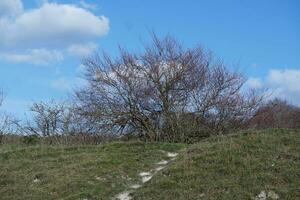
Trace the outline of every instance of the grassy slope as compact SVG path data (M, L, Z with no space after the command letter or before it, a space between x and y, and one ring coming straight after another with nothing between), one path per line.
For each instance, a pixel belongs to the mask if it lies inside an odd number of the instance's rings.
M165 154L160 150L171 151L180 151L179 157L166 168L157 174L141 188L133 193L134 199L138 200L175 199L179 200L194 199L251 199L263 190L267 191L273 190L283 199L300 199L300 132L296 132L280 130L269 130L256 133L250 133L242 135L211 138L183 149L186 145L158 143L114 143L96 146L61 147L45 146L20 147L16 146L0 146L0 199L29 200L46 199L102 199L107 200L128 188L128 186L139 181L138 172L147 171L154 168L156 162L166 159ZM35 178L39 182L34 182Z
M278 194L281 199L300 199L300 132L281 130L267 130L256 133L249 133L237 136L211 138L189 148L181 154L176 163L162 171L140 189L134 193L134 199L140 200L159 199L175 199L179 200L194 199L252 199L263 190L268 191L272 190Z
M0 199L15 200L66 199L102 199L106 200L127 188L129 184L139 180L138 172L146 170L152 169L155 163L165 158L165 154L160 150L171 151L177 151L185 145L173 144L163 144L121 143L114 143L98 146L66 147L36 146L30 147L0 146Z

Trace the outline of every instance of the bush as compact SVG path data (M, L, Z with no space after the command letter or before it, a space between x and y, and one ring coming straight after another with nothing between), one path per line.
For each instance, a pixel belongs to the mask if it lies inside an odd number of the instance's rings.
M299 129L300 127L300 108L296 106L292 105L285 101L280 99L273 99L275 100L271 100L264 105L260 107L254 117L250 120L249 125L252 128L280 128Z
M39 141L39 137L36 135L31 135L27 136L24 136L23 139L23 143L27 145L34 145L38 143Z
M112 58L107 55L93 57L85 59L84 64L86 68L85 78L87 82L86 87L77 90L75 96L77 97L78 113L90 122L95 133L110 134L116 136L133 134L141 136L144 140L157 141L182 142L192 140L206 136L208 131L213 134L223 134L233 129L238 128L255 113L263 97L254 91L245 92L241 90L245 82L243 75L227 66L219 59L212 56L211 52L198 46L194 48L185 48L176 40L170 36L160 39L153 35L151 44L145 47L144 51L138 54L128 52L122 49L118 58Z

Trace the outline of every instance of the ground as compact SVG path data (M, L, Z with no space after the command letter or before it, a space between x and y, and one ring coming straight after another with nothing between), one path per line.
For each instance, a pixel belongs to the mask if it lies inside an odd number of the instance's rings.
M208 199L212 200L221 199L256 199L261 200L278 196L279 199L289 199L291 200L300 199L300 131L278 130L267 130L263 131L249 131L241 135L224 136L212 138L191 146L181 153L175 162L134 193L134 199L138 200L161 199L173 199L180 200L193 199L191 200ZM266 193L267 198L260 198L260 195Z
M140 178L138 172L151 170L157 162L168 158L164 151L175 152L183 148L185 146L180 144L152 143L126 142L128 143L113 143L101 145L68 147L50 146L17 147L9 146L0 146L0 199L15 200L66 199L101 199L106 200L127 189L129 185L136 183Z
M106 144L90 146L20 146L4 145L0 146L0 199L32 200L43 199L83 199L87 200L94 199L112 199L125 192L130 191L129 198L138 200L173 199L179 200L192 199L277 199L300 199L300 131L278 130L248 131L242 134L233 134L229 136L213 137L193 145L158 143L124 142L115 142ZM152 172L152 178L142 183L142 175L147 176L146 172ZM178 157L167 156L171 153L178 153ZM142 186L132 189L138 183Z

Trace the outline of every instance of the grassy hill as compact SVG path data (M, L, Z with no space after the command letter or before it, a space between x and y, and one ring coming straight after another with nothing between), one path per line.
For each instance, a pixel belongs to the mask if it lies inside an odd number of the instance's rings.
M267 195L271 192L281 199L300 199L300 132L285 130L268 130L257 132L248 132L244 134L210 138L199 143L189 146L182 144L123 142L105 144L96 146L74 146L70 147L58 146L0 146L0 199L28 200L47 199L101 199L108 200L125 191L132 191L131 198L138 200L163 199L254 199L264 191ZM164 168L154 173L152 179L142 184L139 173L153 170L160 161L169 161ZM165 152L179 152L177 159L170 159ZM132 190L128 189L135 183L140 183L142 187Z
M100 199L107 200L126 189L129 185L138 181L139 177L138 172L150 170L156 163L167 158L163 151L176 152L185 145L175 144L166 144L162 143L158 144L153 143L146 144L134 142L136 143L114 143L95 146L62 147L48 146L38 146L18 148L10 146L2 146L0 149L0 199L15 200L33 200L62 199L66 200L73 199Z
M289 199L291 200L300 199L300 132L284 130L267 130L259 132L251 132L240 135L232 136L211 138L198 144L193 145L181 153L178 161L162 172L134 194L135 199L141 200L156 199L174 199L178 200L193 199L226 199L230 200L237 199L265 199L257 196L262 193L275 193L273 199L276 199L276 195L280 199Z

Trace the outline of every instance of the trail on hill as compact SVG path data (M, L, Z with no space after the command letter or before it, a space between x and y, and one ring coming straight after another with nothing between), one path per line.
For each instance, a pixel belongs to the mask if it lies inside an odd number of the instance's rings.
M141 182L139 183L134 184L129 187L130 189L118 194L115 198L117 200L130 200L132 199L131 195L134 191L135 190L143 186L146 182L150 181L155 174L160 171L164 169L170 161L171 161L177 158L178 153L167 152L163 152L166 153L168 158L171 158L168 160L161 160L160 162L156 163L156 168L146 172L140 172L139 175L141 179Z

